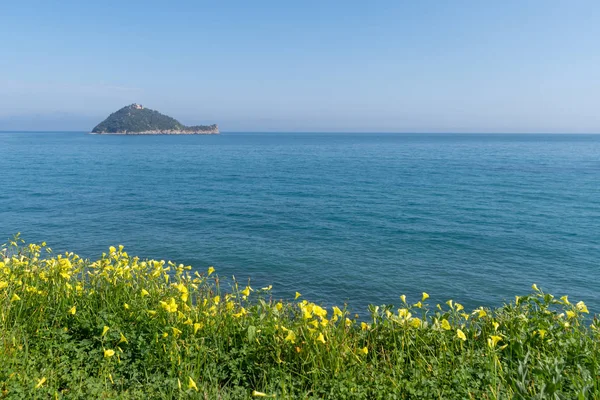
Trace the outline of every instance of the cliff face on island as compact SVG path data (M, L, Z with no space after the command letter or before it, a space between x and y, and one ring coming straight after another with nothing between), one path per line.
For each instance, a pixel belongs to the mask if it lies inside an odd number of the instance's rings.
M121 109L112 114L93 129L91 133L98 134L123 134L132 135L155 134L168 134L172 135L183 134L220 134L217 124L210 125L186 126L171 117L164 115L157 111L145 108L138 104L132 104Z

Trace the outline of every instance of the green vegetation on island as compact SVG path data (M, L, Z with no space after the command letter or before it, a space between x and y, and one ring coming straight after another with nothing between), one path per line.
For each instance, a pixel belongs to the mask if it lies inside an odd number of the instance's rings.
M110 248L99 260L91 262L71 253L56 255L43 243L26 245L17 237L0 249L0 398L78 399L83 398L158 399L239 399L261 397L291 399L600 399L600 321L584 316L589 311L583 302L572 303L565 295L558 299L533 285L533 292L501 307L466 311L461 304L451 301L430 307L427 292L415 300L400 296L398 307L373 305L362 319L338 307L327 308L303 299L301 293L287 300L276 300L269 287L259 289L235 281L225 284L211 267L199 274L186 265L131 257L122 246Z
M112 114L93 129L91 133L103 134L107 133L118 134L218 134L219 130L217 125L185 126L175 119L171 117L164 115L157 111L146 108L138 104L133 104L122 108Z

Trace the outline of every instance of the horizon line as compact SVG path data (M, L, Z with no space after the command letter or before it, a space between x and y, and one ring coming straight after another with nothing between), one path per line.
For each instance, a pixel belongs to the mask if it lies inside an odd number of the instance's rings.
M237 131L223 131L219 134L237 133L248 134L411 134L416 135L420 134L459 135L599 135L600 132L470 132L448 131L437 132L421 131L375 131L371 132L367 131L320 131L316 130L312 131ZM0 133L81 133L90 134L91 132L84 130L4 130L0 129ZM156 136L154 135L146 135L149 136Z

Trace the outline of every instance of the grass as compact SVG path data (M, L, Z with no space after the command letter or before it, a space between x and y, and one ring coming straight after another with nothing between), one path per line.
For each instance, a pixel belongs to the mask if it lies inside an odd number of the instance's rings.
M430 307L427 294L413 303L401 296L398 309L391 306L370 307L370 318L364 322L336 307L327 309L303 299L300 294L286 302L272 299L270 287L260 289L232 282L226 291L211 267L204 273L193 272L190 266L131 257L119 245L93 263L70 253L55 256L45 244L24 244L18 237L0 249L0 398L26 398L217 399L265 397L288 398L381 399L600 399L600 321L585 315L588 308L581 302L573 304L565 297L558 299L534 286L532 292L496 309L480 308L468 313L456 301Z

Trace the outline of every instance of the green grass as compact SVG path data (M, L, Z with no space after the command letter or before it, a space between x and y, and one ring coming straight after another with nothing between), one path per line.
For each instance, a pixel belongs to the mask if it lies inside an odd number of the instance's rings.
M124 399L185 398L215 399L248 398L265 395L280 398L387 399L600 399L600 321L587 315L584 303L572 303L565 297L557 299L534 286L533 291L500 308L465 311L459 303L450 301L441 305L428 305L426 294L412 302L400 298L397 306L370 307L370 317L362 322L338 307L325 309L300 297L281 302L272 298L270 288L252 288L245 284L220 284L218 276L210 269L202 274L191 271L191 267L162 261L142 260L128 255L121 247L111 249L94 263L70 253L55 256L45 245L23 244L17 238L0 249L0 398L120 398Z

